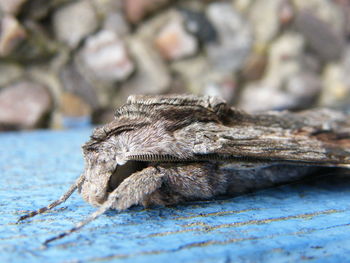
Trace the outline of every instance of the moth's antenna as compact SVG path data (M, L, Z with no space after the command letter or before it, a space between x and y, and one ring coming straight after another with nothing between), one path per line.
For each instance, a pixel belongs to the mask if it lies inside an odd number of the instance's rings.
M46 246L53 241L60 239L73 233L77 231L92 221L96 219L101 215L105 213L105 212L113 207L114 203L117 199L117 189L116 189L111 193L110 193L108 198L106 202L104 202L100 208L96 211L90 215L84 220L78 223L74 227L67 231L61 233L53 237L46 240L42 245Z
M35 211L33 211L20 217L17 222L18 223L23 220L29 218L33 217L39 214L41 214L61 204L67 200L74 192L77 188L81 186L84 181L85 177L83 173L76 181L75 183L71 185L67 192L62 195L58 200L56 200L45 207L43 207Z

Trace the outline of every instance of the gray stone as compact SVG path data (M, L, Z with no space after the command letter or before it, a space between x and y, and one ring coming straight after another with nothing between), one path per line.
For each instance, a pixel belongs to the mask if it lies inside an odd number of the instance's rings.
M171 78L166 66L162 59L156 50L146 41L143 38L135 37L129 40L130 53L134 57L137 69L134 75L129 80L122 84L123 89L129 94L134 93L157 94L164 93L170 88Z
M87 81L84 77L78 70L74 63L72 63L65 66L60 73L60 79L62 83L63 90L69 94L73 94L79 97L93 109L99 108L99 103L98 96L94 87L91 83Z
M52 109L52 102L51 95L45 87L36 83L25 81L9 86L0 92L0 129L31 129L45 126L45 121Z
M268 86L273 87L280 87L283 82L290 76L301 72L301 64L303 56L304 48L305 43L303 38L300 34L296 33L285 33L275 40L271 45L268 56L268 64L264 78L264 82L268 82Z
M53 26L57 39L65 43L72 48L75 48L80 42L83 39L90 34L95 31L98 25L98 19L93 6L90 1L82 0L83 1L73 2L62 7L55 11L53 18Z
M278 109L297 109L306 108L313 105L321 90L322 84L319 78L313 70L306 68L303 60L304 54L304 41L300 34L294 33L285 33L274 42L271 46L268 59L268 65L264 77L259 81L249 84L242 89L241 97L239 102L239 106L249 111L254 111Z
M224 99L229 102L233 99L236 94L237 87L235 77L231 74L226 74L221 72L213 71L210 66L205 56L202 55L191 58L175 62L171 64L171 68L177 78L181 80L185 89L185 92L189 92L200 95L211 95L220 97Z
M217 39L217 33L214 27L207 17L204 12L197 11L189 9L183 8L180 9L182 15L184 19L184 24L186 28L186 30L195 36L199 41L199 42L203 44L211 42L215 42Z
M16 15L20 10L22 6L27 0L0 0L0 8L4 13Z
M319 105L324 106L333 106L350 105L350 74L349 76L350 68L350 45L344 54L342 61L339 63L331 63L327 64L324 70L323 75L323 82L324 88L320 97Z
M263 1L254 1L251 6L248 13L249 19L251 23L253 29L254 35L255 46L260 49L264 49L273 39L279 31L280 27L279 13L279 9L284 0L265 0Z
M346 10L340 5L335 4L335 0L329 1L331 0L292 0L293 4L297 10L297 12L303 12L307 11L320 20L329 25L336 34L342 34L344 31L344 22L345 22L344 18Z
M126 20L121 12L111 12L109 13L108 13L104 21L103 28L104 30L115 32L115 34L121 37L127 36L130 32L130 27Z
M206 58L203 54L195 57L183 60L177 61L171 64L171 69L180 80L182 81L186 91L196 94L200 94L202 92L204 84L203 83L203 78L208 75L210 71L210 67Z
M235 98L237 91L237 82L235 78L231 75L227 75L219 73L210 73L204 77L203 82L203 86L200 94L203 95L217 96L223 99L228 103L231 103L234 98Z
M206 46L206 52L213 68L220 71L229 73L237 71L245 61L250 51L252 42L252 37L250 28L246 21L237 13L229 3L221 2L215 2L208 5L206 13L218 33L218 40L214 43L208 43Z
M134 65L128 54L124 42L113 31L103 30L88 38L80 54L82 62L87 69L86 73L91 72L96 79L105 82L112 82L124 80L129 77L134 70Z
M0 78L0 87L3 87L10 84L10 83L15 81L19 79L22 75L23 77L24 72L23 68L16 64L12 63L1 63L0 66L0 73L1 71Z
M298 31L303 35L307 42L309 46L322 60L327 61L340 59L342 55L343 50L345 42L344 35L343 33L338 33L328 24L316 16L310 11L303 10L299 12L295 19L295 26Z
M284 109L295 110L306 109L312 107L316 102L322 87L322 84L319 78L315 75L311 73L300 73L288 77L283 85L277 88L271 87L267 81L258 82L251 84L244 88L242 95L240 99L239 106L243 109L254 112L269 110L286 110Z
M5 15L1 20L0 44L0 56L3 57L10 55L16 48L27 36L27 34L25 30L22 26L17 20L16 18L11 15Z

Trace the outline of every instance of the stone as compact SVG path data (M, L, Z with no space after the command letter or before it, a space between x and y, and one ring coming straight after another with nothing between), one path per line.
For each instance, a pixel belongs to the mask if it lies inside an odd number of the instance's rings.
M295 26L298 31L302 34L306 41L308 45L323 61L328 61L337 60L341 58L343 52L345 41L344 34L340 34L335 31L331 26L316 16L312 12L305 10L298 13L295 19Z
M184 89L188 92L196 94L200 94L202 92L204 84L203 83L203 77L208 75L210 71L210 67L206 58L203 54L195 57L173 62L170 66L171 71L175 73L176 78L180 79L183 83Z
M192 9L181 8L180 11L183 17L186 30L196 37L201 44L207 44L205 43L215 42L217 39L217 33L214 27L205 14L205 13L198 11L190 10Z
M121 12L111 12L109 13L108 13L104 21L103 28L105 30L114 32L117 35L121 37L127 36L130 32L130 27L126 20Z
M69 92L63 92L60 99L60 109L64 117L76 117L89 116L92 112L92 110L89 104L84 101L81 97Z
M27 0L0 0L0 9L5 13L15 15L18 13L23 5Z
M279 87L285 80L287 78L292 75L297 74L301 71L301 65L305 44L303 37L297 33L288 32L283 34L272 43L269 51L268 58L268 62L266 72L264 77L264 81L269 82L268 86L275 87Z
M239 12L245 14L250 10L252 5L255 0L233 0L232 3L235 9Z
M293 4L296 9L297 13L306 11L313 14L312 16L316 17L324 23L328 24L336 34L340 34L343 32L346 13L346 9L334 3L338 0L328 1L330 0L307 0L309 1L301 0L291 0Z
M82 0L65 5L55 11L53 15L53 26L56 37L58 40L63 42L72 48L76 48L81 41L86 37L97 29L98 25L98 19L93 6L90 1L86 0Z
M88 38L82 50L81 55L82 62L93 75L97 79L106 82L111 82L126 80L134 70L134 63L130 58L128 52L122 39L120 39L113 31L103 30Z
M250 52L252 43L252 37L250 28L247 22L242 18L240 14L236 12L230 4L225 2L215 2L208 5L206 12L206 14L218 33L218 40L213 43L208 43L205 48L209 60L214 70L229 73L235 72L242 66Z
M23 76L24 72L23 68L19 65L14 63L0 63L0 73L1 71L0 78L0 87L3 87L8 85L12 82L16 81L17 80Z
M267 58L266 54L252 53L251 53L245 63L240 73L240 74L244 81L253 81L258 80L262 78L265 72L267 65Z
M73 94L85 102L84 103L88 104L91 109L95 109L99 107L99 102L97 93L94 87L79 71L75 64L76 63L70 63L63 68L59 74L61 83L62 83L63 89L67 94Z
M26 39L27 35L25 30L17 20L16 18L11 15L5 15L1 20L0 46L0 56L3 57L10 55L23 40Z
M331 63L327 64L324 70L323 75L323 82L324 88L320 97L319 102L320 106L335 107L333 106L350 105L350 78L349 74L350 70L350 47L348 46L341 62L335 63Z
M233 76L231 75L226 75L218 73L211 73L204 78L202 90L200 94L205 95L216 96L223 99L228 103L232 102L236 95L237 89L237 82Z
M237 89L237 85L236 80L232 74L227 74L220 72L216 72L212 70L205 56L201 55L195 57L175 62L171 64L171 69L175 74L176 78L181 80L183 84L182 84L185 90L181 93L188 92L200 95L211 95L220 97L224 99L229 102L235 97Z
M47 89L43 86L37 83L27 81L23 81L7 87L0 92L0 129L4 130L13 129L30 129L42 127L46 125L47 118L53 107L51 96Z
M278 8L278 13L280 25L285 27L291 24L296 15L296 11L291 1L292 0L283 0L280 4Z
M96 9L97 13L105 19L107 18L108 14L112 14L116 12L122 12L123 10L123 1L119 0L118 1L112 0L91 0L94 5L95 9Z
M123 0L124 6L124 11L129 22L136 24L139 22L149 14L163 7L168 4L171 0Z
M186 31L183 24L183 20L181 16L177 16L166 24L160 31L156 36L154 41L155 45L163 57L168 60L175 60L183 58L194 55L198 49L198 44L196 38L187 32Z
M265 48L275 37L278 33L280 28L279 9L284 0L266 0L262 1L255 1L252 4L250 9L248 13L249 20L251 23L254 35L255 46L260 50Z
M282 86L276 87L270 86L270 83L266 81L256 82L248 85L244 88L239 101L239 107L250 112L256 112L270 110L298 110L310 108L315 105L318 96L322 88L322 84L319 78L315 75L311 73L299 73L301 74L290 75L286 80L282 89Z
M148 43L142 38L135 36L129 40L128 46L129 46L131 55L135 60L136 67L137 69L133 77L128 80L122 84L123 90L129 94L133 93L142 94L160 94L165 92L168 90L171 83L171 78L167 68L164 62L157 51Z
M303 37L299 34L289 32L282 35L272 43L269 51L267 69L262 79L248 84L242 90L238 106L250 111L272 110L293 109L300 109L309 107L313 105L322 88L322 84L315 71L310 68L304 67L308 64L304 62L304 47L305 45Z

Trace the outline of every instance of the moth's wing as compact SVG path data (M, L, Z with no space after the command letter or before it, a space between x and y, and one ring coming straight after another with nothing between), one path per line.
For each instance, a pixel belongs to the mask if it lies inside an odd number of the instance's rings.
M284 112L272 112L264 114L254 115L247 115L239 120L232 119L231 123L224 125L211 122L205 123L194 123L176 132L175 135L179 140L186 140L185 144L190 144L193 151L193 158L203 159L208 158L225 159L230 158L242 161L282 161L295 163L330 166L350 167L350 126L349 117L339 112L328 110L314 110L295 114Z

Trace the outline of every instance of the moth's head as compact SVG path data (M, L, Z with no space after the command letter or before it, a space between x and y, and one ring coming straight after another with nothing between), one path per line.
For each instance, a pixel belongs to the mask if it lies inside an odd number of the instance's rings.
M138 171L147 166L145 162L140 162L128 160L127 152L132 145L132 141L127 140L133 138L137 140L137 135L132 128L128 128L116 129L117 125L117 122L113 122L100 128L95 129L89 141L83 145L83 151L85 163L85 180L80 190L83 197L87 202L93 205L98 206L105 202L109 193L113 191L123 180ZM110 128L114 126L114 130ZM139 141L139 145L143 144Z
M115 189L125 178L146 167L153 161L158 162L190 159L192 150L191 139L195 134L183 135L179 136L177 132L190 125L203 122L221 122L221 117L227 109L223 101L210 97L180 96L158 96L148 97L130 96L126 104L116 111L114 121L94 130L91 138L83 147L85 162L85 182L80 190L85 200L94 205L99 205L107 199L109 193Z

